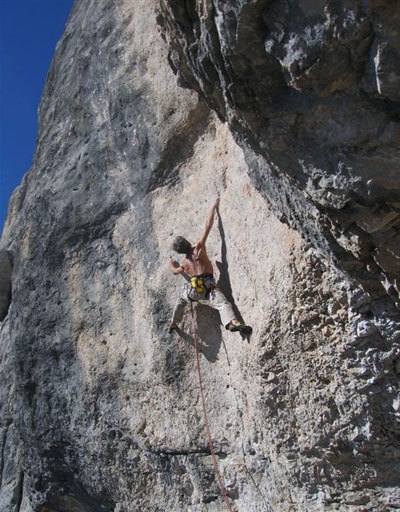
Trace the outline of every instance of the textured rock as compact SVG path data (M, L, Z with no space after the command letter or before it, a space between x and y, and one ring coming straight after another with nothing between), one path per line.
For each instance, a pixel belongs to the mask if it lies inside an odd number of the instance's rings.
M8 251L4 250L0 250L0 322L6 317L11 300L11 286L12 264L12 256Z
M229 123L236 140L244 150L254 185L271 202L275 212L359 280L369 292L376 295L393 285L398 299L399 253L397 248L399 233L399 124L400 58L400 6L395 2L290 1L286 2L265 0L228 2L218 0L175 2L162 1L159 22L170 45L170 61L182 84L194 89ZM377 216L382 222L376 227Z
M220 214L210 235L209 250L222 289L233 300L238 315L255 328L249 341L224 330L216 313L204 307L194 307L210 428L230 502L238 511L372 511L399 508L399 315L391 297L372 287L377 278L365 266L371 259L363 245L366 235L382 240L381 265L389 265L396 253L396 189L391 192L393 205L375 198L356 205L348 191L350 178L361 191L367 183L344 167L340 173L330 159L316 171L318 187L290 164L299 156L304 133L321 123L320 132L304 147L316 152L323 136L323 125L340 120L350 136L361 118L366 130L375 130L367 114L378 109L366 100L360 115L353 106L337 113L339 97L329 102L334 89L362 79L367 92L374 82L342 68L331 76L285 75L278 57L265 55L262 30L254 30L254 20L277 2L242 2L244 22L238 59L233 59L248 81L230 78L236 107L226 101L225 75L212 60L211 44L235 44L235 13L212 4L185 2L192 27L181 21L182 39L171 39L170 61L180 67L187 84L199 88L191 69L178 60L190 31L202 34L201 69L217 75L201 82L202 94L218 116L193 91L178 88L168 62L168 47L158 33L157 22L171 36L179 9L147 0L77 1L49 72L40 109L40 126L34 164L11 200L1 247L13 253L12 302L0 328L0 414L1 472L0 511L23 512L223 511L224 506L213 469L200 400L189 311L184 319L182 338L165 332L181 282L168 271L171 240L180 233L194 240L201 232L211 202L219 191L221 198ZM304 108L299 140L292 137L289 106L267 122L258 113L268 117L272 99L288 96L287 88L310 86L316 84ZM366 25L354 19L337 50L370 43ZM352 276L365 272L375 294L367 294ZM261 132L272 145L276 164L259 148ZM354 136L367 158L377 158L367 138ZM382 25L380 38L395 48L395 23L390 31ZM344 228L351 207L360 228ZM389 134L383 161L396 158ZM259 48L252 53L257 63L242 60L257 41ZM349 275L320 249L354 270ZM385 76L383 59L380 90L391 90ZM334 234L330 219L344 214ZM215 39L215 26L224 28L225 38ZM330 158L338 158L338 143L332 144ZM379 18L386 3L373 4ZM304 100L293 94L294 109ZM382 107L382 128L389 113ZM380 179L395 181L395 172ZM314 241L308 243L292 226ZM201 5L210 8L197 17ZM263 94L272 98L262 105Z

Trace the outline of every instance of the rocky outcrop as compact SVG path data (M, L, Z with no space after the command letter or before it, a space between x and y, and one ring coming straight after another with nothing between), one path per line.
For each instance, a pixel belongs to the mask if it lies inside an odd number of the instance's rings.
M194 307L196 332L200 347L200 364L211 434L230 505L241 512L271 511L372 511L399 508L399 314L390 295L381 292L372 266L396 235L396 203L394 126L395 70L388 67L390 52L396 52L396 8L392 13L393 25L374 22L384 15L386 2L372 3L369 25L345 10L334 13L335 2L326 4L333 29L315 6L313 22L323 33L312 35L314 58L305 56L296 63L282 51L309 51L310 43L289 24L280 35L263 34L266 23L303 23L310 18L292 2L281 3L296 14L290 16L275 2L209 3L183 2L186 10L153 0L77 0L47 77L40 109L40 125L34 163L11 200L0 247L13 254L12 301L0 327L0 509L9 512L47 512L222 511L225 506L216 480L199 394L191 314L187 311L179 336L167 334L168 322L182 281L168 272L172 238L181 233L193 241L200 235L212 200L219 192L222 203L207 245L220 286L233 303L238 316L254 327L249 340L223 329L217 313L200 304ZM376 179L367 163L363 178L357 162L379 160L391 172ZM199 92L178 87L167 54L182 80ZM343 20L343 32L334 37L335 20ZM374 48L383 58L371 69ZM337 64L324 76L328 58ZM375 231L361 227L374 219ZM385 276L395 284L393 268Z
M254 185L272 205L276 213L360 281L367 290L375 295L382 293L382 286L398 301L400 267L399 239L399 169L400 13L399 6L390 1L349 3L340 1L312 2L260 0L228 3L220 0L172 2L162 0L159 22L170 45L169 59L182 84L196 90L230 127L235 138L244 151Z
M11 287L12 265L12 256L8 251L4 250L0 250L0 321L4 320L8 312L9 307L11 300L11 293L12 295Z

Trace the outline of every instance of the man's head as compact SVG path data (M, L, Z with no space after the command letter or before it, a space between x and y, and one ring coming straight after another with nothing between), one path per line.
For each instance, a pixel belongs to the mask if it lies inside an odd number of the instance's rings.
M190 242L183 237L179 236L174 239L173 246L172 246L174 251L180 254L188 254L191 252L192 248Z

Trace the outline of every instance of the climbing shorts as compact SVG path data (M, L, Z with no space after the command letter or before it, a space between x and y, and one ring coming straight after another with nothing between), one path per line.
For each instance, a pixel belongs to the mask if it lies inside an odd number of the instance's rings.
M219 311L222 323L225 327L229 322L235 318L232 306L220 289L214 286L211 290L203 292L203 297L198 295L194 299L190 297L193 290L190 283L186 283L182 288L181 292L174 309L171 321L172 324L177 324L182 321L186 305L192 302L197 302L210 307Z

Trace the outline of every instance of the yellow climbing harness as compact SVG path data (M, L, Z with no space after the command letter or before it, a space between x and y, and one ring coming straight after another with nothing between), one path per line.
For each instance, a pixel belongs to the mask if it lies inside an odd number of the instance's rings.
M204 291L205 287L204 280L202 276L194 276L192 277L191 278L191 287L195 289L198 292L196 293L202 294Z

